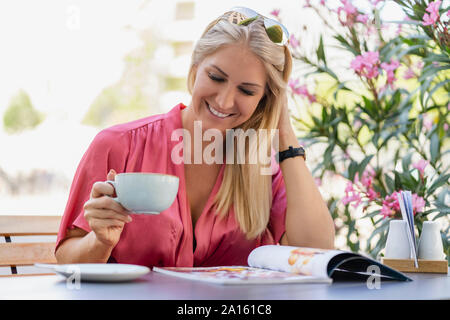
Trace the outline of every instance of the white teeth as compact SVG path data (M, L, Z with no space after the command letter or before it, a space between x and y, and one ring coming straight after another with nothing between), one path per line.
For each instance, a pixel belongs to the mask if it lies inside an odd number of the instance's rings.
M224 118L230 115L228 114L224 114L219 112L214 109L207 103L207 105L210 111L215 115L219 117Z

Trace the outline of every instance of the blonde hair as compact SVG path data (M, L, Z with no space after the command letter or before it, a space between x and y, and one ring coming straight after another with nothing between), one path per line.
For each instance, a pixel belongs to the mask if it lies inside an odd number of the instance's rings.
M285 46L281 46L272 42L267 35L262 18L259 18L247 26L242 26L230 23L227 19L229 11L209 24L196 44L193 53L187 81L188 90L191 94L195 83L196 68L204 58L212 54L225 45L240 44L245 45L262 60L267 76L267 82L264 95L250 119L238 127L244 131L250 129L265 129L269 131L277 128L282 106L282 98L286 90L286 85L292 69L292 59L289 49ZM260 147L260 142L252 145L250 140L248 147L245 142L245 164L239 164L235 160L232 164L226 163L222 184L214 200L215 207L220 217L224 217L233 204L236 220L248 239L253 239L261 235L267 227L269 220L272 203L272 175L261 175L262 163L249 164L248 159L250 154L258 151ZM267 157L271 156L272 143L270 137L267 142Z

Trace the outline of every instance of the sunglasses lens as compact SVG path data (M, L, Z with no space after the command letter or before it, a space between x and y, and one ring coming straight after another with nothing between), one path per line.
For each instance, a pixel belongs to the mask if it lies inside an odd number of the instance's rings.
M289 39L289 34L285 27L281 24L273 19L265 18L264 21L265 26L267 33L269 37L274 43L281 44L283 45L287 43Z
M231 23L243 25L247 25L254 21L258 16L263 17L264 21L265 28L269 37L274 43L278 44L283 45L287 43L289 39L289 34L286 28L280 23L272 19L270 19L259 14L255 11L251 9L244 7L234 7L228 11L232 12L228 18Z

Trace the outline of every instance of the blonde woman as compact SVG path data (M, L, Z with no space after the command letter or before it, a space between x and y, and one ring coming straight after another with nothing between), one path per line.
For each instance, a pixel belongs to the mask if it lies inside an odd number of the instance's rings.
M305 163L304 151L299 144L289 121L286 93L286 86L291 70L291 57L286 41L288 34L283 26L247 8L234 8L209 24L194 49L187 82L193 101L187 106L180 102L167 113L141 119L102 130L95 138L82 158L74 178L57 240L56 255L58 263L105 262L129 263L150 266L195 266L246 265L248 255L255 247L266 244L276 244L323 248L334 248L334 223ZM172 206L158 215L133 214L111 199L115 192L114 187L105 181L114 179L115 175L123 172L153 172L175 175L180 178L179 192ZM227 161L185 161L200 151L202 156L209 143L204 141L189 141L200 128L202 134L213 131L218 142L222 142L223 153L216 151L215 158ZM248 132L264 132L269 132L268 139L244 140L244 148L239 148L239 139ZM181 142L184 162L174 162L173 150L180 146L180 140L172 138L180 129L184 132ZM265 151L271 162L250 162L251 155ZM271 144L273 137L278 137L278 146ZM275 146L281 152L275 155Z

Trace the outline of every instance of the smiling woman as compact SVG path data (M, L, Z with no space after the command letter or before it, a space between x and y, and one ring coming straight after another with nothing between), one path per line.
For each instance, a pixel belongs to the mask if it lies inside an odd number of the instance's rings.
M278 149L276 138L272 146L272 135L262 140L244 140L249 131L279 132L279 146L282 151L289 146L300 147L289 122L286 87L291 70L291 56L288 47L277 42L288 35L275 36L283 27L268 30L266 17L258 16L245 16L253 11L236 9L221 16L209 25L195 46L188 76L188 87L193 99L187 107L181 103L165 114L153 116L105 129L97 135L82 159L76 173L58 236L56 255L59 263L76 262L111 262L130 263L151 266L195 266L246 265L249 253L257 246L276 243L323 248L333 247L334 233L332 220L303 158L292 152L280 165L275 160L275 153ZM142 215L129 212L111 198L116 190L104 180L114 180L116 172L154 172L179 176L180 182L177 196L171 207L157 215ZM172 152L178 145L172 138L174 132L183 131L182 152L186 155L199 150L202 155L207 148L203 145L203 133L212 129L216 130L227 146L231 144L234 152L244 144L244 162L239 161L206 163L177 163L171 158ZM261 174L264 163L249 164L248 157L263 150L271 161L268 174ZM196 131L195 123L201 123L201 132ZM185 140L193 135L196 144Z

